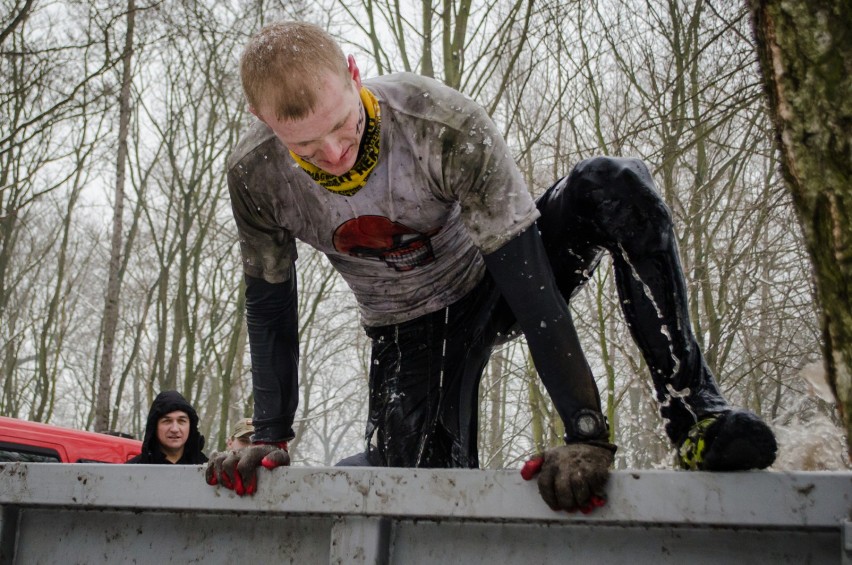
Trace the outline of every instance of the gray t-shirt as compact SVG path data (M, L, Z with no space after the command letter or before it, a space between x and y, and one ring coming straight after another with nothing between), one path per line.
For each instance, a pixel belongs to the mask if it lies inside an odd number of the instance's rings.
M477 103L434 80L414 74L402 73L365 80L363 84L377 97L381 111L379 158L365 185L351 197L335 193L314 182L264 124L255 122L228 159L228 177L233 211L237 224L245 273L274 283L286 281L291 263L296 257L295 238L325 253L355 294L365 326L397 324L440 309L460 299L482 279L485 268L481 253L491 253L534 223L539 212L497 127Z

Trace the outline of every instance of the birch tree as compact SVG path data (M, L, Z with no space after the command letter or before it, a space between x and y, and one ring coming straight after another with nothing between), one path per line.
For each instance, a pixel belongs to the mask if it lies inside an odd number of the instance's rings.
M806 240L814 271L817 293L822 310L821 320L825 368L846 425L848 450L852 453L852 303L852 156L852 98L848 95L852 89L852 7L849 2L833 0L779 2L774 0L752 0L751 7L760 63L770 108L775 121L775 140L781 156L782 172L793 199Z

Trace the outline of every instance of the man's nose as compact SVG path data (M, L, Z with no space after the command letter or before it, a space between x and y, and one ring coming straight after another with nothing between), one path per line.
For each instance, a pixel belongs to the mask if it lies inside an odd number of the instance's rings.
M331 163L337 163L342 158L346 148L346 145L336 138L334 139L329 139L325 140L322 149L325 160Z

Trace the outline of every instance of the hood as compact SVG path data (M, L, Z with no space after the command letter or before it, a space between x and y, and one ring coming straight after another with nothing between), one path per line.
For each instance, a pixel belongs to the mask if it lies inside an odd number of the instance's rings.
M204 444L204 437L199 433L198 426L199 419L195 410L189 402L177 391L163 391L157 395L152 404L148 414L142 448L139 463L151 463L158 462L162 459L157 438L157 428L158 420L164 415L177 410L185 412L190 417L190 432L180 463L187 464L197 464L204 463L207 459L202 452Z

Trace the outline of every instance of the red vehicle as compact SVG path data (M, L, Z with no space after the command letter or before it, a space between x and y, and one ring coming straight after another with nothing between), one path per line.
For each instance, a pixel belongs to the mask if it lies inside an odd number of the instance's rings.
M84 431L0 416L0 462L109 463L123 463L141 452L142 441L107 434Z

